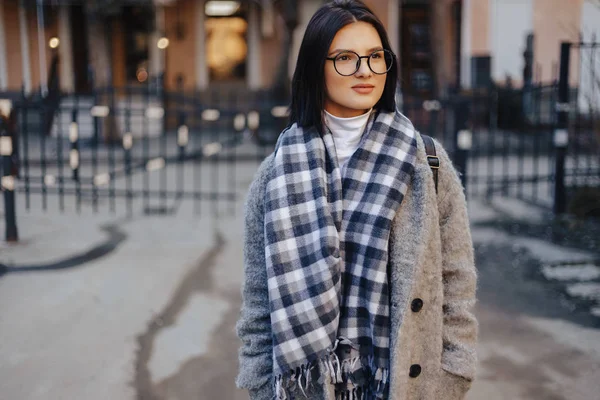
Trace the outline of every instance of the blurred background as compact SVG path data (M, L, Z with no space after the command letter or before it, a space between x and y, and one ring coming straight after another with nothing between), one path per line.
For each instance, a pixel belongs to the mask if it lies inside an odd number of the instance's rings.
M238 341L234 329L241 303L244 198L258 165L271 151L287 121L290 80L305 27L323 0L87 0L0 0L0 235L0 399L246 399L248 394L235 388ZM365 0L386 26L401 71L396 104L420 131L442 141L465 185L479 274L477 314L480 322L479 371L468 400L597 399L600 387L600 0Z

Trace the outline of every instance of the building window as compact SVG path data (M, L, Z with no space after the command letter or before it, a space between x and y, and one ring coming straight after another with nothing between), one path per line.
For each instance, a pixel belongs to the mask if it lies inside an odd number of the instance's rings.
M428 60L431 56L429 28L428 24L422 23L415 23L409 26L410 37L410 51L411 57L416 60Z
M430 71L426 70L418 69L413 69L411 72L411 85L414 90L418 92L430 92L433 88L433 80Z
M402 5L401 34L401 55L400 59L402 75L401 80L403 93L407 95L430 96L434 86L433 71L433 58L430 33L431 26L430 19L430 7L424 2L410 2Z
M127 82L135 82L144 83L149 77L149 47L153 28L154 14L150 7L137 6L135 7L125 7L123 11L123 25L125 32L125 60L126 78Z
M247 7L240 2L226 1L221 2L208 1L205 9L206 17L206 47L208 68L211 82L228 81L245 81L246 77L247 43ZM227 7L218 3L229 4Z

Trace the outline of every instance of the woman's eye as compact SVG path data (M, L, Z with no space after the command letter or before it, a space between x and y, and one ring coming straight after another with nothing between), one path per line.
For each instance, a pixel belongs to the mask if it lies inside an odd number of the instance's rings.
M349 56L347 55L342 55L338 57L338 60L341 61L347 61L349 60Z
M382 58L382 55L379 53L373 53L371 56L372 59L377 59Z

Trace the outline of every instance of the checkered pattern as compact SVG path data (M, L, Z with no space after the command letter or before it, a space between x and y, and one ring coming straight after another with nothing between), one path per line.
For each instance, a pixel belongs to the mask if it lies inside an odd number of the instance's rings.
M415 133L410 121L398 113L375 112L371 117L358 149L349 159L343 175L338 163L331 131L321 135L313 128L304 130L294 125L282 134L276 147L274 166L266 191L265 216L266 260L274 346L274 375L281 378L331 354L336 339L343 337L358 345L361 353L374 363L368 368L389 368L389 295L387 277L388 242L392 221L406 192L416 159L416 144Z

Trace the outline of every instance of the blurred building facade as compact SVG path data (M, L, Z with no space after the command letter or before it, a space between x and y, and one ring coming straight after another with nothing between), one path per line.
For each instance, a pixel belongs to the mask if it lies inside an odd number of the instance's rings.
M463 17L462 66L461 82L463 87L484 85L488 79L498 83L509 81L518 86L523 83L523 76L526 65L526 52L530 52L530 57L532 79L538 82L547 83L554 81L557 77L560 59L560 43L564 41L575 43L580 41L589 42L600 40L600 1L596 0L463 0ZM571 81L577 81L579 71L575 68L571 68ZM578 65L576 58L573 65Z
M272 86L281 68L281 60L288 50L287 75L291 75L299 45L307 23L314 11L323 4L324 0L300 0L291 2L293 25L287 43L286 37L289 21L281 10L283 1L264 0L246 1L171 0L113 0L85 2L70 0L46 0L40 8L39 1L0 1L0 90L18 91L22 88L29 92L47 84L50 68L56 59L61 90L65 92L85 92L94 84L143 84L162 74L166 89L182 88L201 90L220 85L240 85L252 89L263 89ZM406 91L431 92L434 72L430 33L431 6L427 0L366 0L388 29L394 50L402 55L402 76ZM444 56L453 76L457 76L460 65L460 0L445 0L449 7L443 48L447 50ZM92 70L96 79L91 82Z
M287 18L282 9L284 0L224 1L194 0L105 0L86 1L65 0L0 0L0 91L33 91L46 86L53 64L57 69L61 90L67 93L89 91L92 85L145 84L162 75L166 89L203 90L221 85L246 87L253 90L271 87L282 68L282 57L288 56L284 64L290 77L306 23L324 0L299 0L290 2ZM540 80L552 80L559 55L559 45L562 40L578 41L580 33L597 30L600 23L600 13L595 0L366 0L388 29L393 49L399 54L403 92L427 97L441 88L477 86L488 80L503 81L508 77L515 83L522 81L528 35L533 34L532 59Z

